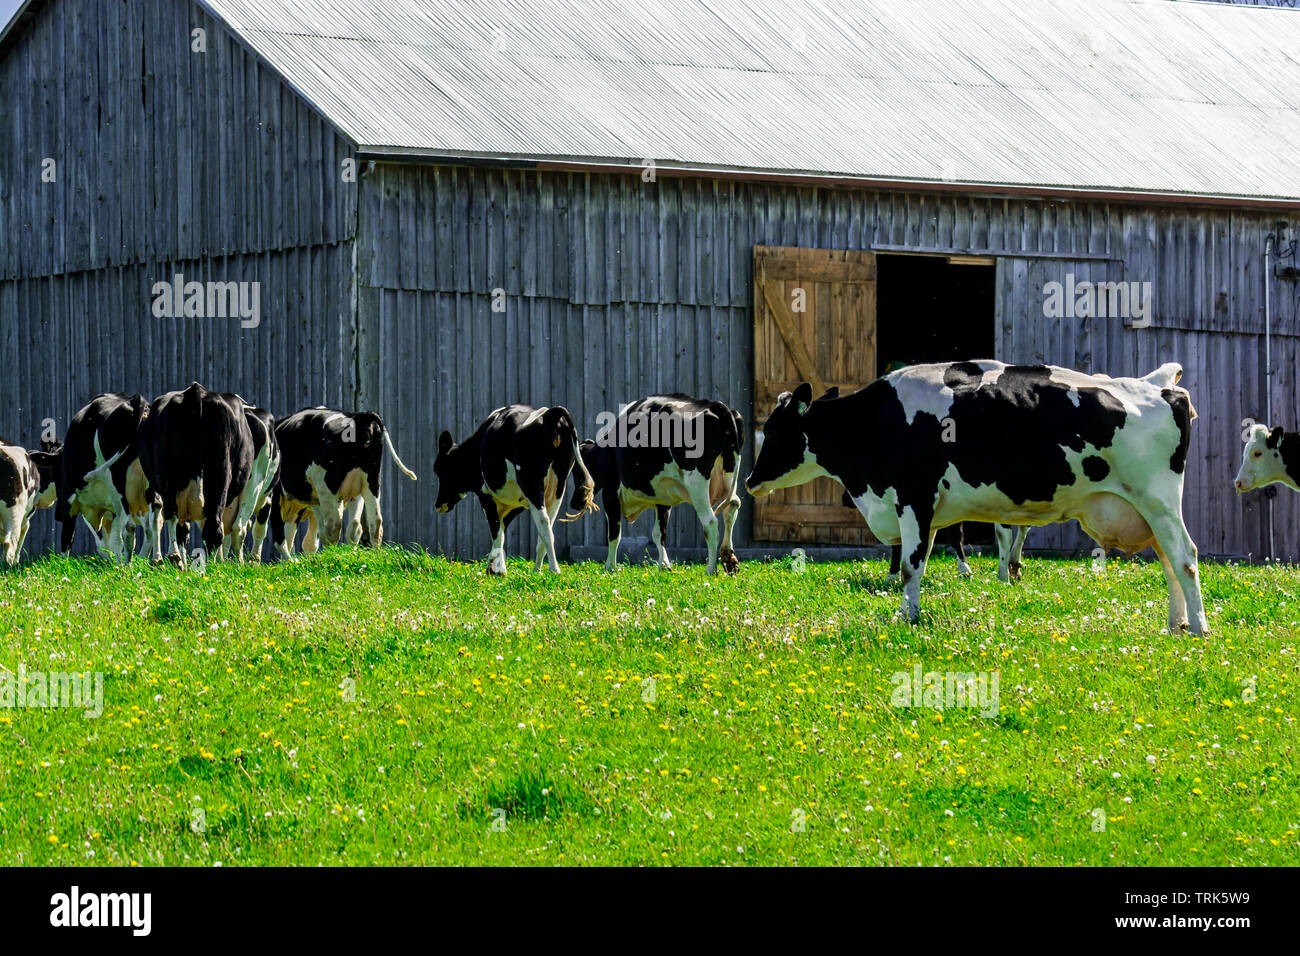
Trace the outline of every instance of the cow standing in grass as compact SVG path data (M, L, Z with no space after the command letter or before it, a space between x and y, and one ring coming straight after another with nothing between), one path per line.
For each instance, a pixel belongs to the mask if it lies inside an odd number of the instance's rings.
M244 544L251 532L253 539L250 559L254 562L261 562L264 541L267 533L274 487L279 478L281 458L275 431L275 419L267 410L243 403L245 418L252 441L253 456L249 479L240 493L230 534L236 559L242 562L244 557ZM228 400L239 397L227 395Z
M0 555L7 565L13 566L18 561L29 529L31 516L35 511L42 493L41 474L30 453L25 448L0 440Z
M156 525L152 513L158 501L152 494L139 457L138 437L150 407L144 396L119 393L100 394L76 413L69 425L62 446L48 454L55 472L55 517L61 524L59 551L68 552L73 544L76 516L81 516L89 527L98 549L125 563L134 549L136 526L144 531L140 554L150 554L156 546Z
M400 459L381 416L371 412L347 412L321 407L301 410L275 425L275 439L278 445L280 478L275 486L270 511L272 543L284 559L293 557L298 522L306 518L307 525L302 544L303 553L312 553L322 546L341 542L347 508L354 501L359 501L348 527L348 541L381 547L383 539L381 474L384 452L388 452L397 468L413 481L418 478Z
M553 573L559 573L553 528L571 471L579 475L573 517L595 509L593 498L594 483L580 455L578 434L571 414L563 407L535 408L523 405L511 405L493 411L468 440L457 445L448 431L441 433L434 468L439 480L436 511L446 514L469 493L477 496L487 520L493 544L488 556L488 573L506 575L504 536L514 518L527 509L537 531L535 569L539 571L547 559Z
M744 443L744 424L740 414L721 403L676 394L644 398L627 406L593 439L580 445L581 456L604 506L608 543L607 570L615 570L623 517L630 522L652 507L657 511L651 529L661 569L671 566L664 541L670 508L689 502L705 531L708 574L716 573L719 557L726 572L735 573L739 566L732 544L732 532L741 503L737 493L740 452ZM578 486L570 507L581 510L583 488ZM719 541L717 512L722 515L722 533Z
M195 382L183 390L166 393L153 401L139 431L139 458L150 489L162 501L155 517L153 561L161 562L161 526L166 525L171 539L171 559L183 567L188 553L189 522L202 522L202 536L207 555L215 560L225 555L226 536L235 528L241 498L251 477L254 457L253 441L245 414L246 406L239 396L212 392Z
M915 622L919 614L919 585L936 530L964 520L1035 526L1075 519L1103 547L1117 547L1131 553L1153 545L1166 573L1169 589L1169 629L1204 634L1207 629L1199 582L1196 550L1182 518L1181 501L1193 410L1188 392L1176 386L1182 368L1171 362L1142 378L1113 378L1047 366L1013 366L992 360L912 366L892 373L850 395L814 400L808 383L781 395L765 426L761 451L746 484L756 497L827 475L843 484L878 539L902 546L903 615Z

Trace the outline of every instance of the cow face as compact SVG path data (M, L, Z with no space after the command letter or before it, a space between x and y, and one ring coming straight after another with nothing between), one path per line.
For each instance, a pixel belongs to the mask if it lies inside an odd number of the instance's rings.
M1285 433L1281 427L1270 430L1265 425L1256 425L1252 430L1243 453L1242 463L1234 484L1238 494L1278 482L1300 491L1300 433Z
M808 383L803 383L792 393L782 393L762 432L758 455L752 470L746 481L746 488L753 497L763 497L778 489L803 483L822 472L809 448L806 426L806 416L812 403L812 389Z
M438 452L434 465L434 469L439 481L435 507L437 512L445 514L451 511L472 488L464 487L460 479L457 453L462 450L455 444L449 431L444 431L439 438Z

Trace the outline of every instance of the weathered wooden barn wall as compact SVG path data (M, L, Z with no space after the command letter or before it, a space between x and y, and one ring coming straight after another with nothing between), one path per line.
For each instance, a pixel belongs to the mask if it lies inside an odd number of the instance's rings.
M609 174L380 165L363 182L358 246L362 401L385 409L407 463L431 478L436 436L445 427L461 439L492 409L506 403L565 404L589 431L598 413L653 391L681 390L728 401L753 422L752 396L752 249L755 244L855 249L972 250L998 255L997 357L1010 361L1057 363L1116 375L1144 374L1166 361L1180 361L1197 409L1185 506L1192 533L1205 553L1262 555L1263 539L1257 497L1240 503L1230 486L1240 458L1242 418L1262 418L1263 244L1277 217L1271 213L881 192L658 176L657 182ZM1043 287L1071 273L1078 279L1150 281L1154 298L1151 327L1133 329L1120 319L1047 319ZM402 537L461 554L480 555L488 547L484 523L475 503L463 504L451 518L432 514L435 483L388 485ZM1295 284L1274 279L1274 418L1289 427L1296 425L1298 316ZM1300 510L1285 493L1275 500L1278 554L1300 556ZM1085 540L1075 529L1038 529L1030 543L1045 547L1084 547ZM600 544L603 525L596 517L561 530L561 543ZM680 545L702 544L695 518L679 508L670 535ZM750 508L747 500L737 526L740 542L749 543ZM531 553L531 530L516 529L511 547Z
M101 391L125 391L150 396L200 380L210 387L238 392L281 413L324 402L351 407L356 399L354 245L357 187L340 174L352 148L278 79L196 6L168 0L75 0L51 6L34 20L0 64L0 369L0 435L35 448L47 417L62 431L76 410ZM262 324L242 330L237 319L154 318L151 289L179 272L189 281L260 282ZM53 542L51 512L41 512L34 524L28 549L43 549ZM192 51L192 29L206 29L207 53ZM57 181L42 182L42 161L55 160Z

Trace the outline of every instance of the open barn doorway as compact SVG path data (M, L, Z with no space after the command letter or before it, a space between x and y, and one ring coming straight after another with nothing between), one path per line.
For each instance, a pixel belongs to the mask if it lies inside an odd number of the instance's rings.
M878 368L881 375L904 365L996 357L995 304L995 261L980 257L878 254L877 258L878 276ZM970 522L965 525L966 543L985 547L994 543L992 525Z

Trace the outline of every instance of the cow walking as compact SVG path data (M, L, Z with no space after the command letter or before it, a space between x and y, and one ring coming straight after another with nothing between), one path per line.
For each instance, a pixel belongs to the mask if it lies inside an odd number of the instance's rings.
M25 448L0 440L0 555L8 566L14 566L18 561L29 530L31 517L37 507L42 491L41 474L30 453Z
M418 478L400 459L382 418L371 412L348 413L319 406L302 410L275 424L274 435L278 448L280 477L274 488L269 514L272 543L283 558L292 558L298 523L306 518L307 526L302 545L303 553L315 552L320 546L338 543L342 539L346 510L352 502L361 499L348 526L348 541L379 547L383 540L380 476L385 449L399 470L412 480Z
M919 585L935 530L966 520L1036 526L1075 518L1096 542L1132 553L1153 545L1166 573L1169 589L1169 628L1207 632L1195 551L1180 510L1193 409L1188 392L1176 386L1182 368L1171 362L1142 378L1112 378L1048 366L1015 366L993 361L917 365L896 371L847 396L814 400L807 382L780 397L764 429L765 439L746 486L757 497L825 475L843 484L874 533L880 540L902 545L903 614L914 623L919 616Z
M644 398L625 407L597 438L580 443L580 454L604 506L608 543L607 570L615 571L623 517L632 522L648 508L657 511L651 529L661 569L671 566L664 541L670 508L678 504L690 503L705 531L708 574L716 573L719 557L726 572L733 573L740 567L732 544L732 532L741 503L737 493L740 452L744 443L744 424L740 414L721 403L676 394ZM576 486L571 507L576 511L583 507L584 487ZM720 543L717 513L723 517Z
M467 441L457 445L448 431L441 433L434 469L440 481L435 510L446 514L467 495L476 494L487 519L493 543L488 556L488 573L506 575L504 540L509 524L526 509L531 514L537 533L535 569L539 571L547 559L552 572L559 573L553 529L570 473L576 470L579 476L573 517L594 510L594 482L583 461L575 423L565 407L536 408L513 404L492 412Z
M120 393L102 393L77 412L70 423L61 447L48 453L45 460L54 467L55 517L61 524L59 551L70 551L74 537L76 516L81 516L88 525L98 549L125 563L134 549L136 527L144 531L140 554L149 554L156 546L156 525L150 516L157 502L149 487L138 453L139 432L149 413L149 404L143 396Z
M231 535L235 555L242 563L244 554L244 544L251 531L253 537L250 561L260 562L267 532L274 488L280 474L281 456L275 430L275 419L268 410L244 404L245 416L252 442L253 456L249 479L240 495Z
M240 500L251 476L254 454L244 401L238 396L213 392L194 382L184 390L165 393L154 400L139 430L139 459L151 492L160 499L160 506L155 512L153 561L162 562L161 529L165 525L171 539L171 560L184 567L186 560L190 522L202 522L202 537L207 555L215 561L225 555L226 535L234 529Z

